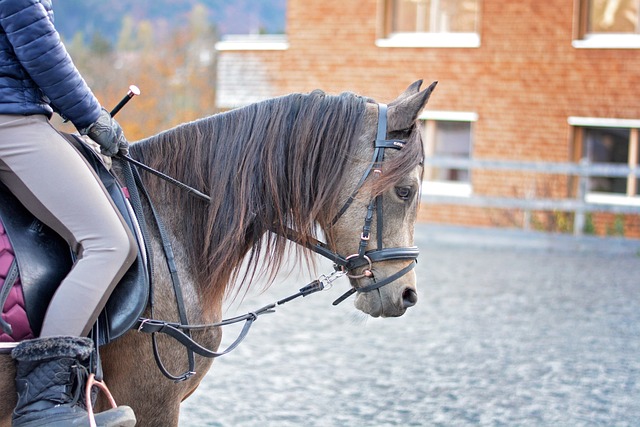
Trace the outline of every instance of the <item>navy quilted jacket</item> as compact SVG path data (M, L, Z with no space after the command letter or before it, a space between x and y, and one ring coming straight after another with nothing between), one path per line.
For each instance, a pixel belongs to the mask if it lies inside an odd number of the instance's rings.
M53 24L52 0L0 0L0 114L17 114L21 115L44 114L50 117L54 110L69 119L79 129L86 127L96 121L100 113L100 105L71 60Z

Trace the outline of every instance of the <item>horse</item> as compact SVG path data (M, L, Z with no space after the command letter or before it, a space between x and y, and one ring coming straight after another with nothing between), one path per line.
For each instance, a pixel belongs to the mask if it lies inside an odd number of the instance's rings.
M422 80L415 82L387 106L350 92L331 95L319 90L282 96L189 122L132 144L129 156L211 197L205 201L152 174L141 172L141 178L172 245L188 319L193 324L209 324L221 321L224 299L247 290L257 275L267 272L272 281L290 252L290 239L298 243L297 257L312 260L316 251L343 262L338 268L347 276L356 296L354 306L372 317L398 317L417 302L416 275L411 269L418 254L413 248L413 227L417 217L424 153L417 120L437 82L421 90ZM182 381L173 382L164 377L156 364L149 335L132 330L100 349L104 379L117 403L132 406L140 426L178 426L180 403L193 393L212 365L212 359L195 355L198 369ZM150 225L149 238L155 268L153 272L154 312L148 306L143 315L170 321L180 321L159 231ZM0 355L0 426L9 426L15 402L15 366L9 355ZM158 336L157 349L168 372L183 372L187 367L185 347L168 336ZM192 330L192 338L205 348L217 349L221 341L221 327ZM143 201L146 222L153 223L149 201ZM96 411L109 406L101 393ZM123 167L114 161L114 175L121 177ZM320 232L327 243L318 247Z

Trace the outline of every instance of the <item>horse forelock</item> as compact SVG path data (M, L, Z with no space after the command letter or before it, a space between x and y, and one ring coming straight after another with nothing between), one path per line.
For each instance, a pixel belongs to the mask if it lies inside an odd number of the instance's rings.
M402 140L406 143L403 148L395 152L393 157L385 161L382 167L382 172L381 177L373 182L373 193L378 195L394 185L424 163L424 148L420 132L417 125L414 124L411 128L400 132L391 132L386 138ZM425 168L421 168L421 182L422 180L422 174Z
M154 180L145 179L152 195L158 192L164 194L163 201L174 205L165 211L182 216L169 221L181 229L175 230L176 235L190 236L185 241L188 255L198 262L199 281L207 285L215 284L218 292L230 280L236 282L240 260L250 251L249 268L238 283L245 284L254 276L261 258L272 279L284 260L286 240L270 231L283 231L288 227L298 230L302 236L313 238L317 235L316 221L338 205L339 190L352 152L357 141L365 112L366 99L349 93L329 95L318 90L307 94L294 94L272 99L184 124L132 145L132 156L210 195L212 200L208 204L192 198L185 192Z

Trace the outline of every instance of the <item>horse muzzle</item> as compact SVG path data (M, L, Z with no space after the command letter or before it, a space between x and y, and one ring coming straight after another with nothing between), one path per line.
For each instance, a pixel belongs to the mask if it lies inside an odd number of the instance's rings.
M373 317L397 317L403 315L407 309L415 305L418 300L416 288L416 276L411 267L415 264L412 260L408 265L405 261L378 263L373 270L373 276L359 279L351 279L351 284L355 289L355 300L354 304L357 309ZM396 279L395 271L399 277ZM384 283L388 278L389 282Z
M355 254L344 258L345 262L340 264L336 263L335 268L346 272L347 277L352 278L352 288L333 302L334 306L343 301L354 293L367 293L381 288L401 278L415 268L419 252L418 247L413 247L391 248L386 248L369 251L362 255ZM382 262L394 260L392 261L406 260L411 261L407 265L394 273L390 275L384 276L376 272L375 264ZM405 304L405 309L416 304L417 300L417 294L413 288L408 287L402 291L403 306Z

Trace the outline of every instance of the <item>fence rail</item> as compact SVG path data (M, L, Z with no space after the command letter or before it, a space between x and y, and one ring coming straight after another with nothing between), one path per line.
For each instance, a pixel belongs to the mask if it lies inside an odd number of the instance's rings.
M632 180L640 178L640 166L632 166L609 163L592 164L584 161L579 163L510 161L504 160L467 159L450 157L433 157L425 159L426 167L445 168L463 170L506 170L524 173L554 174L559 175L574 176L578 178L576 198L555 199L528 197L523 198L507 197L493 197L472 194L468 197L461 197L442 195L423 194L422 199L427 204L449 204L479 207L486 207L523 210L525 214L525 227L529 226L531 211L551 211L574 212L573 232L577 235L582 235L586 221L586 214L593 212L605 212L619 214L640 214L640 198L632 197L628 198L629 203L595 203L587 201L587 184L590 177L626 178Z
M510 170L524 172L533 172L551 174L562 174L589 177L589 176L614 177L626 177L630 174L640 178L640 166L632 167L615 163L599 163L595 164L586 162L576 163L550 162L532 162L500 160L487 160L469 159L450 157L434 157L425 159L426 166L456 169L475 169Z

